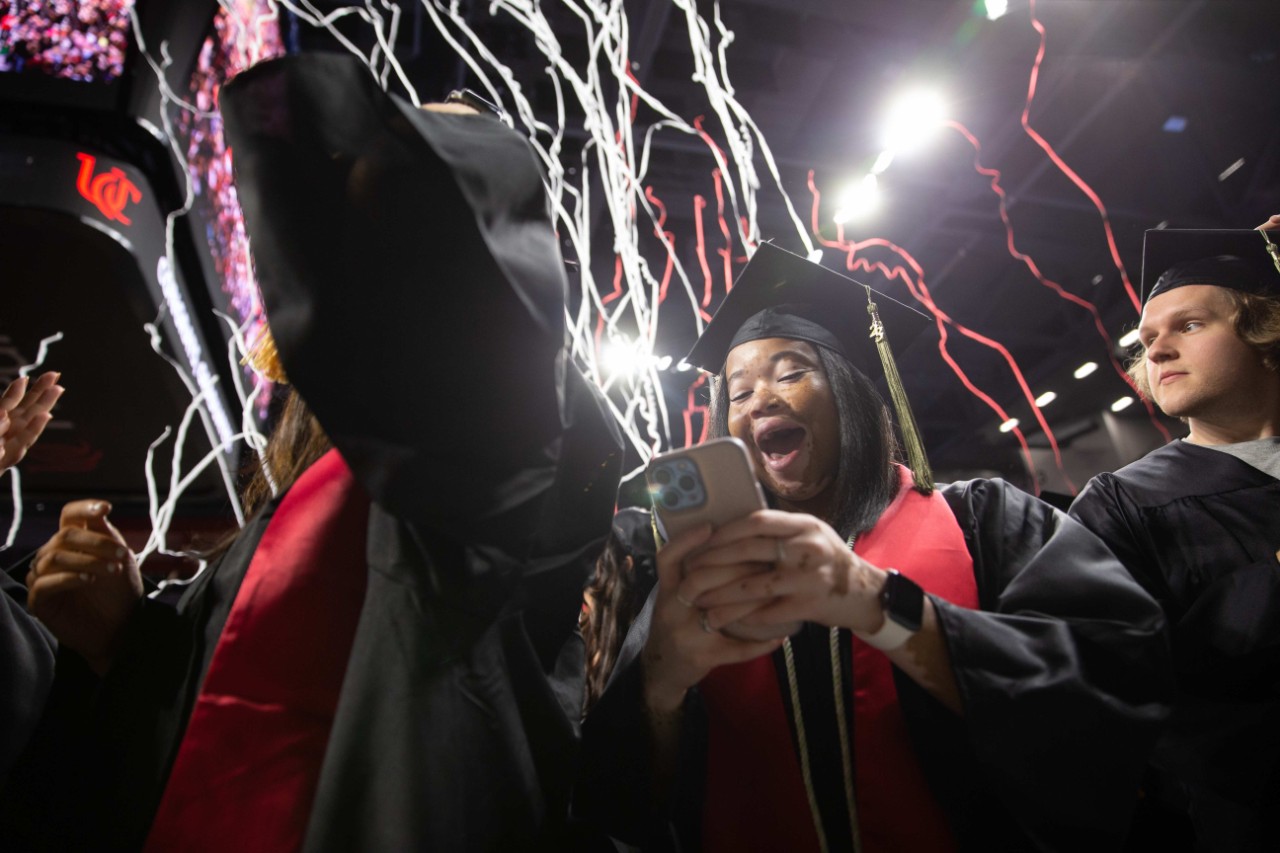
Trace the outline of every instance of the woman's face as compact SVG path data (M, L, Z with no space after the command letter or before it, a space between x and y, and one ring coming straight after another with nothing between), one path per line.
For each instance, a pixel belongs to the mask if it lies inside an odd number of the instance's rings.
M812 504L817 499L825 501L836 477L839 460L839 419L831 386L822 368L815 346L803 341L781 338L769 338L744 343L731 350L725 364L729 433L747 444L760 483L782 503L794 506Z

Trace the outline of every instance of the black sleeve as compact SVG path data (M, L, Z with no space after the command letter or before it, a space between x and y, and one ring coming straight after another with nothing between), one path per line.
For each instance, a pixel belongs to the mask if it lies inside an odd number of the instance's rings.
M1065 514L1000 481L976 481L944 488L943 493L958 518L974 561L981 611L969 610L934 599L964 705L964 725L981 773L1006 809L1041 849L1111 849L1122 844L1135 801L1140 775L1171 697L1172 679L1161 611L1096 537Z
M226 85L221 100L228 141L234 146L236 178L273 336L290 379L372 498L395 516L460 541L483 543L522 556L539 526L539 500L552 487L565 424L565 373L577 369L562 358L566 283L539 170L528 142L494 118L418 111L387 96L363 67L344 56L309 55L262 63Z
M21 751L37 725L54 677L56 640L26 609L26 587L0 570L0 781L4 778L16 757Z
M1102 541L1141 586L1150 593L1173 618L1177 618L1176 605L1166 579L1158 564L1149 556L1159 551L1143 544L1147 537L1132 502L1126 494L1121 481L1110 474L1101 474L1090 481L1072 503L1068 513Z
M573 795L573 815L598 827L611 836L648 851L683 850L680 840L698 839L702 797L701 786L706 778L707 715L696 686L688 691L680 720L680 745L673 787L665 803L656 803L653 798L652 761L653 750L643 691L643 676L640 655L648 636L656 594L655 588L632 624L605 692L583 722L582 744Z

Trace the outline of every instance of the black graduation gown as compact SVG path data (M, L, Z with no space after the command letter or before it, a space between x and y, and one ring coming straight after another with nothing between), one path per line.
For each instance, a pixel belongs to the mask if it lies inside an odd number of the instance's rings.
M285 371L370 496L367 587L305 837L306 850L560 850L582 695L581 645L576 633L584 580L609 528L620 466L619 435L596 390L569 361L563 348L565 279L538 167L528 143L492 117L426 114L385 95L362 65L345 56L303 55L258 65L224 87L221 104L267 312ZM204 673L274 503L249 524L225 556L194 582L175 610L142 600L115 664L93 699L83 746L76 750L78 795L63 798L85 812L57 828L72 837L47 845L86 849L136 849L152 821Z
M1201 850L1271 850L1280 831L1280 562L1280 481L1224 452L1178 440L1113 473L1094 477L1072 505L1070 513L1095 532L1165 609L1173 648L1178 692L1171 717L1154 754L1147 793L1152 802L1147 821L1178 814L1191 814ZM1179 840L1189 846L1189 834Z
M26 587L0 570L0 780L4 779L14 761L35 729L54 678L54 662L57 645L50 633L26 611Z
M940 487L963 532L973 560L981 610L968 610L934 598L966 712L959 718L895 669L895 680L903 713L929 783L948 815L962 850L985 851L1118 849L1124 839L1144 762L1164 713L1171 682L1159 608L1123 571L1097 539L1062 513L999 480L979 480ZM627 639L614 679L584 724L581 764L574 794L574 812L592 817L614 835L653 850L698 850L707 720L696 687L685 702L679 770L668 812L656 815L648 811L649 753L639 656L649 631L652 597ZM839 776L825 784L815 778L819 796L844 798ZM811 745L811 757L832 747Z

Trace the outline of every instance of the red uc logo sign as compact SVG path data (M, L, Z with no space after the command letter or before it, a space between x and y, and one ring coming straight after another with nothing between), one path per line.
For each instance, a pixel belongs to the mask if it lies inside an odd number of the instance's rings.
M118 166L97 175L93 174L96 161L93 156L83 153L76 153L81 164L77 180L77 189L84 198L93 204L109 220L117 221L125 225L131 225L131 220L122 213L126 205L131 202L136 203L141 200L141 191Z

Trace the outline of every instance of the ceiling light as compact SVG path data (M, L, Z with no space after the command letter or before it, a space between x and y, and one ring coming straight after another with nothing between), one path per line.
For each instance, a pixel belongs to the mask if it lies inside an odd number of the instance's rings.
M1119 345L1124 348L1128 348L1138 343L1139 339L1139 332L1135 329L1122 336L1119 340Z
M892 105L885 123L884 138L885 147L890 151L897 153L909 151L919 147L946 119L946 108L941 97L935 92L922 90L906 93Z
M683 359L678 362L675 369L679 372L686 372L692 369L692 365Z
M1110 408L1112 412L1118 413L1129 407L1134 401L1130 395L1117 400L1111 404Z
M1097 363L1091 361L1083 364L1074 371L1074 378L1079 379L1083 379L1094 373L1098 367Z
M1008 0L985 0L985 14L988 19L994 21L1006 14L1008 10Z
M832 219L837 224L842 224L848 221L865 217L878 208L880 201L880 193L876 176L869 173L860 181L847 188L839 198L837 210Z
M1055 392L1050 391L1042 394L1035 399L1036 406L1042 408L1053 402L1057 396Z
M1002 433L1007 433L1018 427L1020 422L1017 418L1011 418L1001 423L998 430Z
M672 361L672 357L667 354L656 359L655 367L659 370L664 371L670 368Z
M1244 158L1240 158L1235 161L1222 172L1219 174L1218 179L1220 182L1224 181L1242 167L1244 166L1245 162Z
M816 248L807 254L807 260L812 263L816 264L820 264L823 256L823 250L819 248Z
M1181 133L1187 128L1187 121L1186 117L1178 115L1170 115L1164 124L1162 129L1166 132L1173 133Z
M877 175L883 173L891 164L894 158L894 152L891 150L885 150L879 154L871 169L871 173Z
M639 371L644 365L645 360L637 351L634 343L621 341L607 343L603 349L602 358L605 367L610 374L630 375Z

